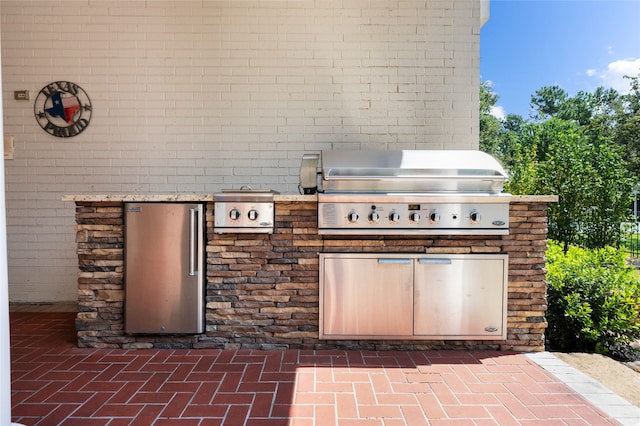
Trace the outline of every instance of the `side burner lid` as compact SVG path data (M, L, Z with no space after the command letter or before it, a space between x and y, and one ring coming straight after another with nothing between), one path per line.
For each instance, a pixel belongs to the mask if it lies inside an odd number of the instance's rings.
M279 194L279 192L266 189L253 189L247 186L243 186L239 189L222 189L222 191L214 194L214 200L223 202L236 201L259 202L273 202L274 196L275 194Z

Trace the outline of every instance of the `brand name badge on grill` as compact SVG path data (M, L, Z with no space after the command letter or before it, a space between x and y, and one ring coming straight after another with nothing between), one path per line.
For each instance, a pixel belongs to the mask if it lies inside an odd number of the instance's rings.
M491 223L495 226L503 226L505 225L505 221L499 220L495 220Z

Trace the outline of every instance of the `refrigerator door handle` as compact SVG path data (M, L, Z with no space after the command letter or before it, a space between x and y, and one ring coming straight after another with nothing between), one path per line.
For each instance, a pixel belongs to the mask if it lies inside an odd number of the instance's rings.
M198 241L197 230L196 230L198 222L196 220L197 208L190 208L189 225L189 276L196 276L198 273L196 262L196 253Z

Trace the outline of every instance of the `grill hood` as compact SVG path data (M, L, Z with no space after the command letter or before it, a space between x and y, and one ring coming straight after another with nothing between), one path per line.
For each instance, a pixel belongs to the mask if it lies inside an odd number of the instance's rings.
M507 175L501 165L491 156L481 151L461 150L405 150L392 152L382 151L322 151L321 156L321 189L326 193L381 192L475 193L496 194L501 192Z

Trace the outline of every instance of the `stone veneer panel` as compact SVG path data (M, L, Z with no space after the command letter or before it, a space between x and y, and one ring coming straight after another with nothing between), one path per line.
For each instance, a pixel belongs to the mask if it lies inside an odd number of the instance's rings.
M510 208L510 234L502 236L371 236L366 237L320 236L317 232L317 205L315 201L282 201L276 203L276 234L214 234L213 229L213 202L206 202L207 239L206 332L198 335L165 336L128 335L124 333L123 232L123 204L119 202L96 202L76 201L76 224L79 268L78 285L79 312L76 321L79 347L167 348L348 349L407 350L436 349L486 349L528 351L544 351L546 288L545 256L547 231L546 201L512 202ZM319 252L489 253L505 253L509 255L507 340L472 341L322 340L318 340L319 302Z

